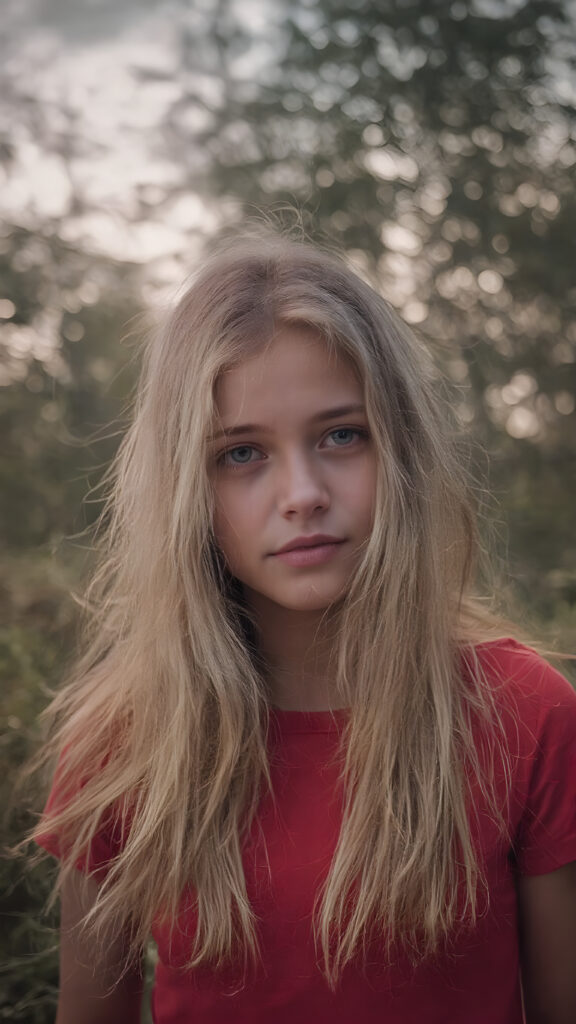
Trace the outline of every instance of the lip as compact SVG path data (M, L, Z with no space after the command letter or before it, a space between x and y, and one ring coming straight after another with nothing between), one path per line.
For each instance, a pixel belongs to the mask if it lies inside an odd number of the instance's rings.
M292 551L318 547L326 545L336 545L342 543L344 539L328 535L316 534L318 535L309 535L296 538L277 550L274 554L279 555Z
M330 561L337 553L342 545L341 541L337 542L325 543L313 546L294 548L287 551L281 552L275 556L278 560L293 568L299 569L303 569L315 566L319 566Z
M329 537L322 535L315 535L295 539L276 552L274 556L292 568L303 569L324 564L334 557L343 543L344 539Z

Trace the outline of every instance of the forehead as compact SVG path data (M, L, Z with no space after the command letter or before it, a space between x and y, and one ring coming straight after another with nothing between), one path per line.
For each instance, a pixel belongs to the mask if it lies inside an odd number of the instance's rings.
M217 415L222 421L239 418L249 412L252 418L258 413L270 415L280 410L297 412L320 403L341 404L360 400L363 395L363 387L353 363L348 356L313 330L302 327L285 327L255 353L221 373L216 384L215 401Z

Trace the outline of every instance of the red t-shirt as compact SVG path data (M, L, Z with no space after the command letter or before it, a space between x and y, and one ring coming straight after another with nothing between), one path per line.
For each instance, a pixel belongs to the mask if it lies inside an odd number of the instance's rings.
M249 897L258 918L263 963L244 982L239 971L184 970L195 925L191 894L185 894L176 927L159 926L154 929L158 958L153 996L154 1024L345 1024L522 1024L515 873L544 874L576 859L576 695L566 680L533 652L512 641L500 641L477 648L485 671L497 690L512 757L512 785L509 803L509 844L482 806L480 794L473 834L487 878L490 901L474 929L460 930L438 954L415 968L401 950L387 964L376 940L369 945L366 962L347 966L338 990L332 994L320 972L311 930L312 905L319 885L326 876L337 841L341 818L341 797L335 753L348 713L273 711L269 759L276 802L265 797L243 856ZM87 867L102 869L117 848L112 836L102 834L95 841ZM58 840L47 838L44 846L58 854ZM507 806L502 774L502 807Z

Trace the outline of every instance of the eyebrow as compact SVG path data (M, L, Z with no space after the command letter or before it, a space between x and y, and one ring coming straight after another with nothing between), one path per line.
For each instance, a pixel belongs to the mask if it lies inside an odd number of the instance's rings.
M313 415L309 421L312 424L320 423L354 414L365 414L366 410L364 405L360 403L355 403L336 407L322 411ZM229 437L253 433L269 434L273 432L264 426L252 423L247 423L234 426L223 430L210 436L210 440L214 441L224 437Z

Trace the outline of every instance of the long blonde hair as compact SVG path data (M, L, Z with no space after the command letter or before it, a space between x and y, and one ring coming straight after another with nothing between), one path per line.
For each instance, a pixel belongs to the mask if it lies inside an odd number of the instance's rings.
M490 695L478 672L473 684L463 681L461 651L499 634L498 627L470 596L477 544L468 491L439 408L437 379L428 356L388 304L335 256L283 237L240 237L208 258L161 332L148 345L132 423L110 472L110 494L102 519L102 561L89 589L85 652L48 712L55 726L46 752L59 757L60 800L33 834L59 834L63 879L105 823L121 830L121 841L89 919L96 927L112 922L129 930L134 952L141 948L158 916L175 919L184 888L193 885L199 921L189 965L258 958L257 924L247 894L242 861L243 842L270 779L267 758L267 685L237 588L222 567L211 532L212 498L207 470L207 441L212 427L214 386L220 373L265 343L283 325L305 325L349 355L364 383L368 417L379 461L378 503L373 532L340 613L335 668L338 691L351 710L342 756L345 802L341 832L329 874L316 902L314 927L327 980L333 985L375 923L390 942L401 940L425 955L465 917L474 920L482 871L470 836L468 770L481 771L472 723L482 720L490 743L498 744L498 725ZM490 799L491 781L486 772L482 784Z

